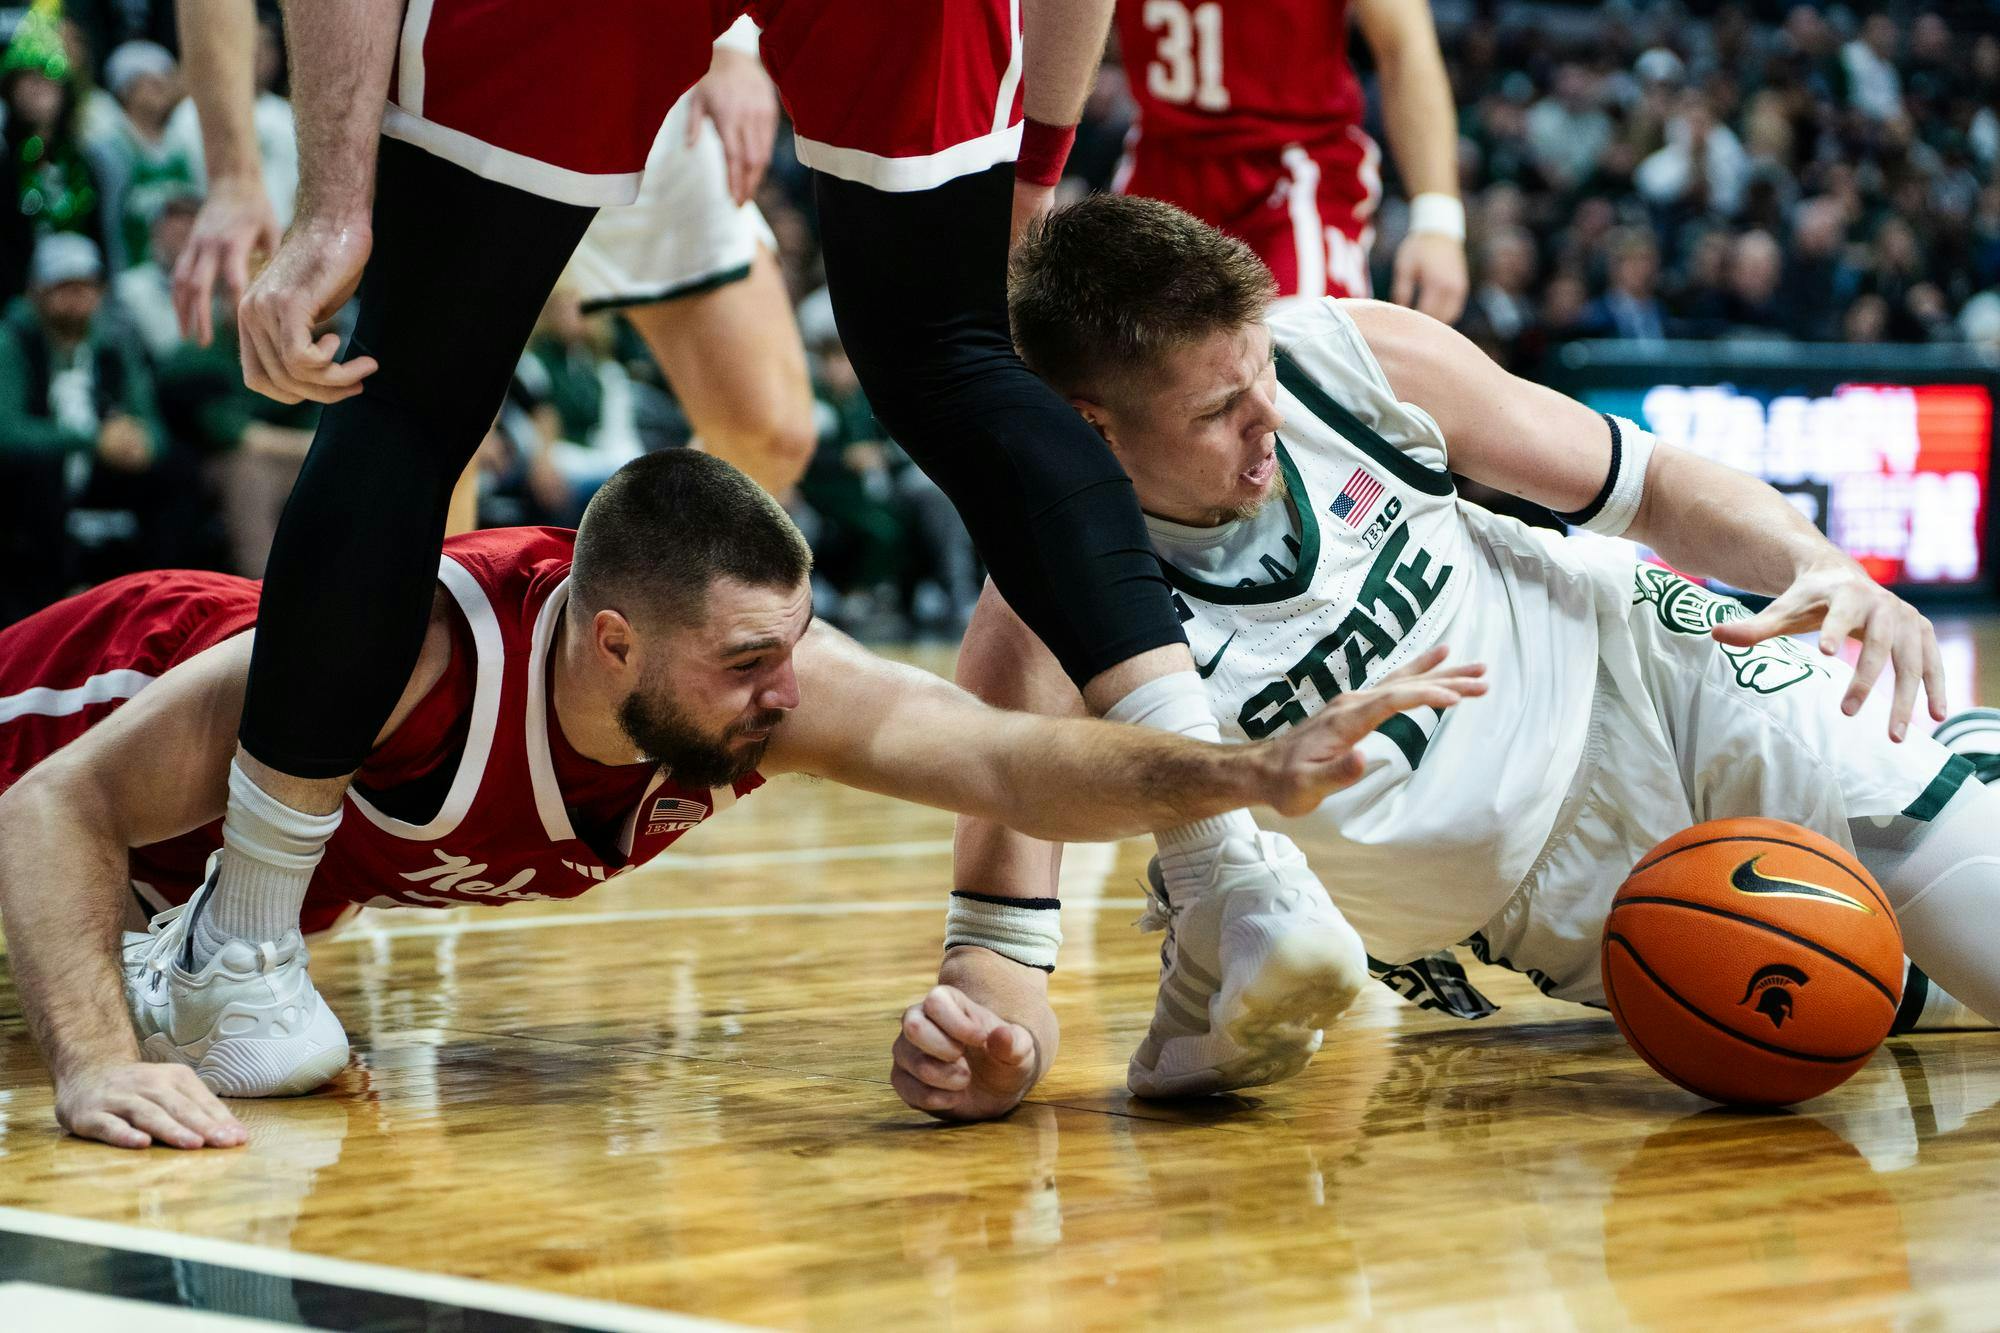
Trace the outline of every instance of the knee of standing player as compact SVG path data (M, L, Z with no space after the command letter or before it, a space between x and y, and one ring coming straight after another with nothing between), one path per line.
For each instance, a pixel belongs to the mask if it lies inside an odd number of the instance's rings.
M770 475L776 479L780 490L788 489L801 479L814 454L817 441L810 398L806 397L796 404L786 402L774 405L756 446L766 463Z
M699 436L704 448L751 473L774 493L781 495L799 482L812 458L816 442L809 398L794 411L792 404L773 400L787 395L763 395L757 407L736 420L704 428Z

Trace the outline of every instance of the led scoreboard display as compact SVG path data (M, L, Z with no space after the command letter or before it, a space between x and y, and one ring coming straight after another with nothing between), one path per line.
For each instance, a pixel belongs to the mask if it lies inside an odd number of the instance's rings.
M1913 358L1892 366L1842 365L1840 360L1877 349L1814 347L1823 365L1787 365L1767 356L1761 363L1731 364L1709 347L1700 355L1683 345L1678 354L1650 367L1594 363L1561 386L1598 410L1635 419L1663 440L1768 481L1883 584L1904 588L1980 588L1990 583L1987 556L1988 492L1994 442L1995 375L1984 366L1918 366Z

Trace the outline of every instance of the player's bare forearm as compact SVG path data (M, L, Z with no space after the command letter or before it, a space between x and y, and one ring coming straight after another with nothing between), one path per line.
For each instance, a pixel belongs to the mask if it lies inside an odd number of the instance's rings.
M198 113L206 172L211 182L257 181L262 190L258 146L254 128L256 17L253 0L176 0L178 30L182 38L181 55L187 86Z
M1357 20L1377 62L1380 78L1383 117L1396 163L1409 195L1432 194L1459 195L1457 125L1449 79L1436 36L1433 18L1426 0L1364 0L1356 9Z
M1272 799L1279 756L1271 746L1226 746L1085 719L1039 717L987 707L967 692L928 673L881 659L825 625L816 625L801 644L796 659L802 700L777 733L765 762L767 771L802 771L886 795L1003 822L1034 836L1059 841L1106 840L1143 833Z
M372 200L377 144L403 10L400 0L322 2L288 4L286 14L292 97L300 157L299 224L366 228Z
M1655 444L1640 508L1626 535L1658 552L1670 565L1689 574L1718 580L1748 591L1775 596L1790 587L1803 575L1821 569L1860 570L1857 564L1834 545L1775 489L1754 477L1661 442Z
M954 987L1001 1018L1029 1030L1036 1047L1032 1074L1021 1091L1024 1096L1051 1068L1059 1050L1059 1024L1049 1000L1049 973L1014 962L983 947L963 945L948 950L939 970L939 983Z
M101 790L57 755L0 797L0 918L5 921L9 963L30 1033L56 1086L96 1068L137 1061L140 1056L124 998L117 948L130 891L125 847L115 833Z
M1453 469L1477 481L1564 513L1584 508L1602 487L1611 463L1610 429L1600 414L1564 395L1505 372L1460 334L1422 315L1380 302L1342 302L1401 399L1423 409L1436 421L1451 451ZM1832 566L1857 568L1776 491L1760 480L1656 441L1639 510L1625 535L1654 549L1674 567L1764 594L1781 592L1807 571Z
M1079 120L1106 45L1115 0L1022 0L1021 13L1023 40L1023 107L1027 117L1052 125L1073 125Z

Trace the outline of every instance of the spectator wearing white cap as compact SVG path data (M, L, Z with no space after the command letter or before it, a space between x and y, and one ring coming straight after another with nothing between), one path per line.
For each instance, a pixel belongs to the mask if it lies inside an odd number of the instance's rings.
M0 321L0 569L0 624L19 617L62 595L78 568L71 519L80 510L124 515L134 555L164 554L159 526L187 496L161 464L161 451L150 377L136 349L102 336L97 318L104 294L104 265L97 245L85 237L60 233L41 238L30 261L28 298Z
M184 96L177 62L167 48L150 41L128 41L112 51L104 66L104 82L123 112L110 130L91 144L105 165L110 224L106 229L114 270L143 262L149 250L148 226L165 193L192 185L193 173L186 156L165 134L169 118Z

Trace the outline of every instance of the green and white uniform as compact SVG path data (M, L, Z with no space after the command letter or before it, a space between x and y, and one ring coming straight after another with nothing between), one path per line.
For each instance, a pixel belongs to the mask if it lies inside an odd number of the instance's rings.
M1400 964L1456 943L1529 974L1551 995L1601 1003L1596 950L1611 895L1645 850L1693 822L1742 814L1791 819L1851 847L1850 818L1928 818L1971 769L1928 738L1886 740L1887 689L1852 719L1838 709L1847 673L1787 640L1739 651L1714 644L1707 628L1744 608L1635 558L1629 544L1534 529L1458 500L1447 470L1447 441L1425 411L1398 400L1351 318L1330 298L1273 315L1280 397L1279 463L1289 494L1252 519L1204 530L1148 519L1224 735L1250 740L1272 734L1443 642L1455 660L1486 662L1491 692L1441 715L1430 708L1396 717L1362 743L1366 774L1302 819L1269 819L1298 843L1378 962Z

